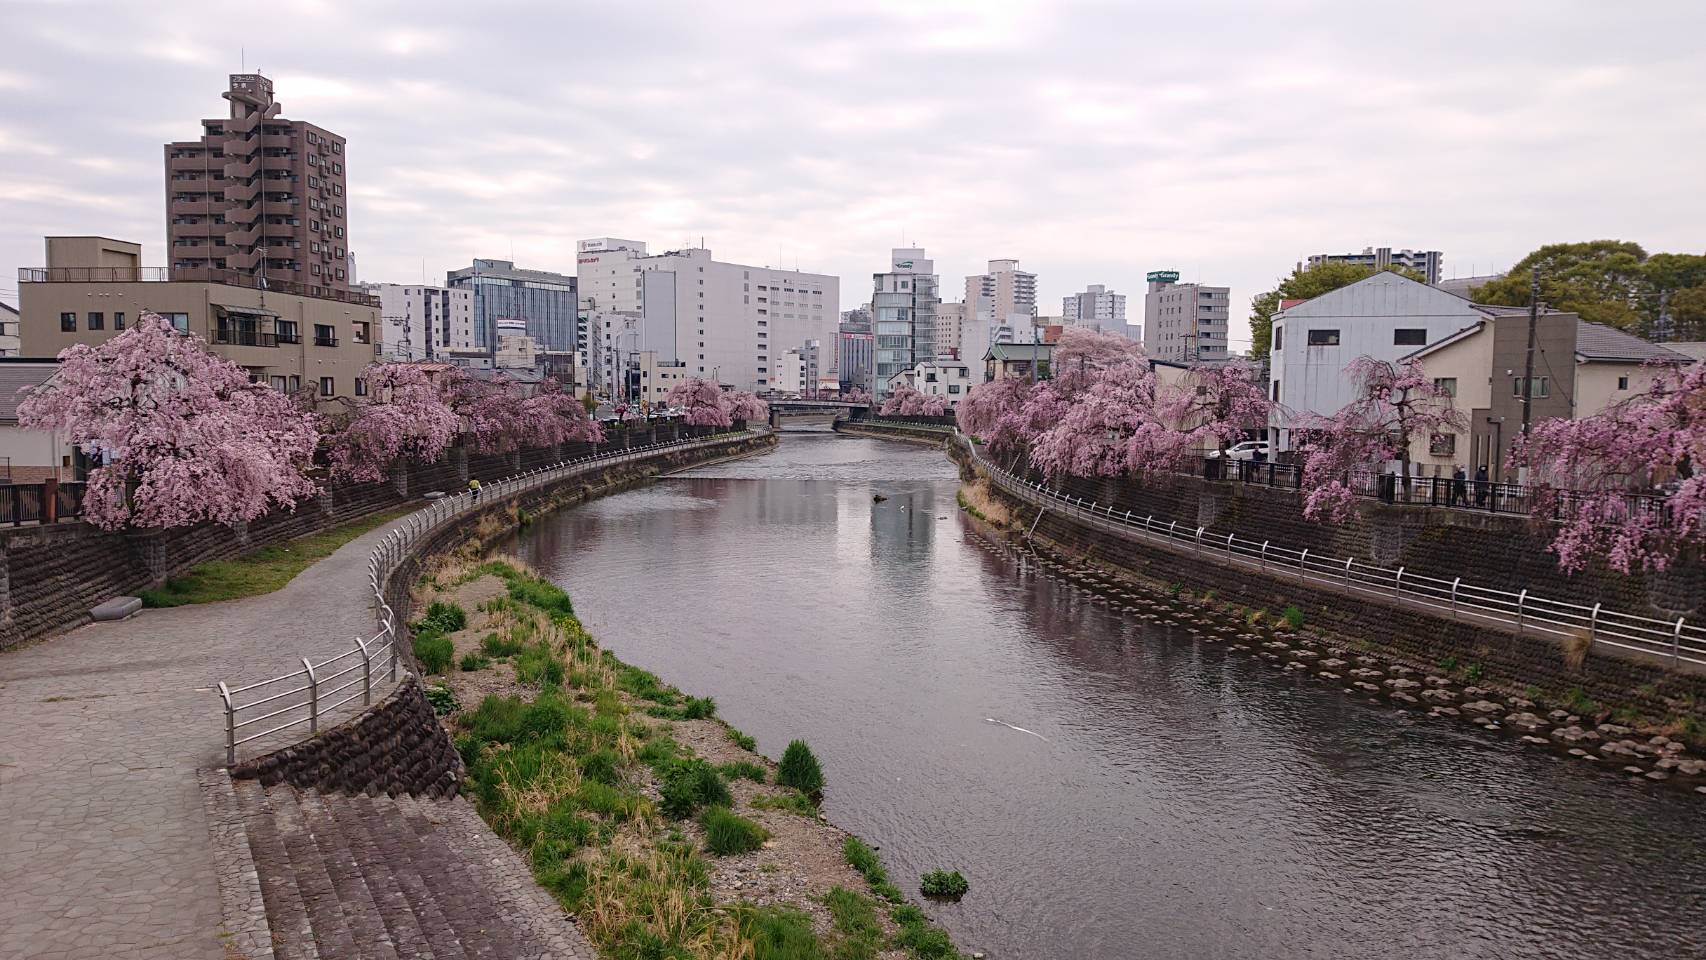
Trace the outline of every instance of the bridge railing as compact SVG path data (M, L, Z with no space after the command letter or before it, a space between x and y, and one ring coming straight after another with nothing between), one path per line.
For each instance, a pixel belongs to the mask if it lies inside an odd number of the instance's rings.
M371 636L352 638L350 649L319 661L303 656L300 669L244 685L216 684L223 708L226 763L235 764L240 748L305 726L310 737L326 722L359 699L363 708L371 704L375 692L397 678L405 634L384 594L384 583L417 542L463 515L516 494L619 464L724 443L747 431L730 431L707 437L676 440L581 456L523 472L483 485L479 491L446 496L409 515L381 538L367 560L367 578L377 629Z
M1001 489L1026 502L1127 539L1147 540L1278 577L1293 577L1303 583L1414 606L1458 620L1476 620L1514 629L1517 634L1587 641L1589 648L1604 647L1662 658L1673 667L1706 665L1706 627L1689 623L1684 615L1670 620L1613 609L1601 603L1584 604L1544 597L1526 589L1512 592L1465 582L1463 577L1448 579L1372 564L1350 557L1334 557L1265 540L1258 542L1187 523L1133 513L1071 495L1017 475L989 460L967 436L956 431L955 440Z

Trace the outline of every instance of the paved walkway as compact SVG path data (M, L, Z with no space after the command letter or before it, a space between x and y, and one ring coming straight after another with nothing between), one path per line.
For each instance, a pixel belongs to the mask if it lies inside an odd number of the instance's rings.
M289 671L306 655L319 659L346 650L354 637L374 632L364 562L385 527L355 539L274 594L226 603L146 611L124 622L93 624L25 649L0 654L0 958L158 958L162 960L226 960L219 933L220 898L202 798L195 775L197 767L223 764L223 716L214 684L221 679L246 682Z

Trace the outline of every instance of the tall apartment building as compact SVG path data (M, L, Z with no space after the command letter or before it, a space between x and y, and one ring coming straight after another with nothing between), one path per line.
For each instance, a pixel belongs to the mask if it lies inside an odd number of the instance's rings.
M470 267L450 271L447 275L447 287L471 291L473 298L475 348L491 351L497 347L497 328L500 323L519 323L545 350L574 352L578 344L578 290L576 277L552 272L519 268L510 260L475 259Z
M891 266L888 272L874 274L872 307L875 329L874 378L869 390L874 397L880 398L890 393L890 380L921 362L934 359L936 344L936 310L939 303L939 280L934 271L933 261L926 259L924 248L894 248L891 252Z
M361 286L380 298L382 319L380 345L381 356L397 360L419 360L445 357L450 351L472 351L477 350L472 289L403 284L381 283Z
M228 275L249 277L274 290L291 283L311 297L322 291L348 292L351 287L347 232L345 139L313 124L282 118L270 79L255 73L229 76L227 118L202 120L201 139L165 144L165 160L169 265L174 280L219 282Z
M935 340L935 357L961 359L967 355L964 339L966 331L973 328L974 317L969 316L968 305L963 302L944 302L937 304Z
M751 391L771 391L783 350L813 340L825 343L835 338L840 279L828 275L715 261L709 248L689 248L652 255L644 242L605 237L580 241L577 256L578 289L590 316L599 315L602 356L597 365L605 371L627 365L628 355L655 351L659 363L682 362L688 375Z
M1061 317L1064 323L1070 325L1092 325L1104 331L1124 333L1126 323L1126 296L1109 290L1103 284L1090 284L1083 292L1063 297Z
M1177 271L1152 271L1147 275L1148 287L1142 331L1144 350L1153 359L1188 363L1225 360L1228 356L1229 288L1179 282Z
M1345 262L1369 267L1379 270L1395 265L1405 267L1421 275L1427 284L1436 285L1440 282L1443 254L1439 251L1423 251L1419 250L1365 247L1361 253L1311 255L1306 259L1310 268L1322 262Z
M838 327L834 361L841 388L845 392L856 386L869 391L874 373L874 321L869 304L843 313Z
M995 317L1004 318L1014 314L1036 315L1036 274L1018 270L1018 259L989 260L986 274L966 276L964 301L969 311L975 312L987 310Z

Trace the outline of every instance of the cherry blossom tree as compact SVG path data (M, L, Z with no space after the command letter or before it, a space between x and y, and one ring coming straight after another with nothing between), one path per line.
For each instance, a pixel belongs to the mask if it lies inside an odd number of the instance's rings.
M99 345L77 344L59 353L60 368L50 381L30 390L18 410L22 427L59 433L104 463L90 472L84 500L87 518L104 529L180 527L208 520L228 524L252 520L316 494L318 487L306 475L319 439L312 417L279 392L251 382L241 367L209 352L201 338L181 333L159 315L144 311L130 330Z
M1298 431L1308 437L1299 447L1303 462L1301 486L1305 493L1304 513L1309 519L1338 522L1354 517L1356 498L1351 482L1355 471L1399 459L1406 493L1410 486L1411 442L1448 428L1463 429L1467 422L1451 405L1451 396L1433 383L1417 360L1396 364L1364 356L1350 362L1344 373L1357 385L1356 399L1331 417L1311 417L1299 422Z
M841 395L841 399L849 403L856 404L867 404L871 403L871 395L860 386L855 385Z
M531 395L519 400L518 416L514 429L519 445L531 447L541 447L579 441L598 443L604 440L603 430L586 412L582 403L555 378L545 378Z
M464 369L452 368L441 374L440 393L451 410L461 419L463 432L469 436L473 451L484 454L509 452L521 446L523 431L520 393L513 381L505 374L488 380L476 377Z
M367 367L363 374L369 394L363 401L345 400L346 412L326 417L333 474L341 478L366 482L383 480L391 464L403 456L429 462L438 459L455 440L460 428L460 419L445 401L424 365L395 362L378 362Z
M685 423L692 426L729 427L732 422L728 409L724 405L722 389L715 383L699 378L688 378L679 382L669 390L665 399L669 406L683 410Z
M957 421L962 431L982 441L993 453L1002 454L1017 447L1026 440L1024 412L1035 386L1025 379L1016 377L1004 377L973 387L960 405L957 414Z
M1177 435L1156 417L1154 373L1148 363L1133 359L1087 374L1087 385L1069 400L1049 382L1037 390L1030 400L1023 426L1036 432L1030 446L1030 462L1052 480L1069 476L1091 477L1149 473L1167 467L1178 448Z
M1068 327L1062 334L1052 354L1050 362L1052 373L1047 381L1058 397L1070 400L1093 385L1104 371L1126 364L1135 363L1148 367L1148 362L1139 343L1119 334L1103 333L1079 327ZM1153 386L1153 379L1147 382Z
M880 416L916 416L922 408L922 396L914 387L903 384L894 388L885 399L878 412Z
M1546 522L1561 517L1550 547L1564 571L1581 571L1597 558L1625 574L1643 569L1664 570L1706 541L1706 480L1699 467L1706 462L1706 365L1694 364L1683 369L1669 364L1658 370L1651 391L1614 405L1594 417L1575 420L1549 419L1533 425L1527 438L1519 438L1511 456L1511 465L1527 464L1535 490L1532 505L1535 518ZM1656 504L1630 497L1632 491L1655 486L1661 499ZM1568 490L1570 509L1559 509Z
M750 422L767 421L769 417L769 408L767 403L750 392L740 391L723 392L722 401L731 420Z
M1182 382L1161 391L1158 406L1161 418L1180 432L1177 441L1181 458L1208 447L1221 453L1241 439L1248 428L1266 426L1273 406L1266 393L1266 384L1258 379L1255 368L1241 360L1216 364L1198 364L1190 368Z

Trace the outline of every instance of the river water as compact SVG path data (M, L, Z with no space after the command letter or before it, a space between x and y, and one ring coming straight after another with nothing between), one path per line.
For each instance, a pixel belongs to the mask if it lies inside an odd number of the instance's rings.
M716 697L720 713L774 758L791 738L806 738L825 764L830 819L878 845L895 881L915 895L918 874L940 866L961 869L972 887L962 904L926 906L962 946L999 958L1706 958L1706 797L1636 785L1511 740L1358 701L1281 675L1248 654L1199 643L1170 627L1137 623L991 548L957 514L955 470L938 449L823 433L784 433L776 452L683 474L535 522L516 550L571 593L581 618L607 648L692 693Z

